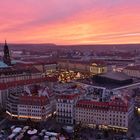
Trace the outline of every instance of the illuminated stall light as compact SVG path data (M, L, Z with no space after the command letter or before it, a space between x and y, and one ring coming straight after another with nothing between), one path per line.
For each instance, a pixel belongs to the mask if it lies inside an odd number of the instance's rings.
M78 72L76 76L76 78L80 78L81 76L79 72Z
M137 111L139 115L140 113L140 108L137 108Z
M128 128L124 127L114 126L108 125L108 127L114 129L112 130L117 130L125 132L129 131L128 130Z
M31 119L42 120L42 117L29 116L25 115L16 115L11 113L7 111L6 112L9 116L14 117L21 119L26 119L30 118ZM50 114L46 116L46 119L52 116L52 114Z

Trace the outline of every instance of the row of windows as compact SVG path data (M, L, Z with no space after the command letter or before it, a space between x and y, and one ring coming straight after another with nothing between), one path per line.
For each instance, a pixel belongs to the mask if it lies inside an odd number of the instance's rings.
M19 115L28 116L41 116L43 114L32 114L34 113L30 114L24 113L19 113Z
M104 114L105 113L110 114L110 113L114 114L118 113L116 114L123 114L121 115L126 114L126 112L122 112L110 111L111 112L107 111L97 110L91 110L83 109L81 110L76 110L77 113L89 114L93 114L95 112L99 113L103 113Z
M47 109L51 107L50 105L44 106L36 106L24 105L18 105L19 108L25 108L29 109L27 108L34 109L41 109L43 107Z
M83 122L88 123L86 122L91 123L95 123L96 125L96 123L100 124L101 123L106 124L107 123L106 120L93 120L82 118L77 120ZM109 123L110 125L119 126L125 127L126 126L125 122L112 122L110 121Z
M72 116L72 114L62 114L60 113L56 115L61 116L73 117Z
M71 109L67 110L69 109L65 109L61 110L63 109L59 110L58 109L55 111L59 112L68 113L74 113Z
M70 108L74 106L70 104L57 104L58 107L70 107Z
M123 119L114 119L110 118L110 121L115 122L120 122L121 124L121 122L125 123L127 121Z
M98 112L100 113L87 112L78 112L80 113L77 112L75 113L80 115L85 114L87 117L87 115L98 116L105 116L109 114L105 113L107 114L102 113Z
M113 122L110 122L110 124L116 126L120 126L125 127L126 126L125 123L115 122L117 123Z
M41 108L43 106L31 106L23 105L19 105L19 107L23 107L24 109L24 107L37 108Z
M138 71L134 71L130 70L132 71L128 70L125 70L125 73L132 75L131 74L136 76L140 74L140 72Z
M18 111L23 112L38 112L38 113L43 111L39 110L31 110L21 109Z
M76 114L76 118L77 117L81 118L79 117L89 118L94 118L92 117L96 118L94 117L99 118L109 118L113 120L115 119L116 121L116 119L119 120L117 119L121 120L121 119L125 120L126 116L119 116L118 118L118 115L108 116L109 115L99 114L95 114L90 116L82 114Z
M68 119L62 119L58 118L58 122L65 123L72 123L72 121Z
M39 74L40 75L30 75L32 76L28 75L23 75L19 76L19 74L18 74L14 75L15 76L11 75L6 77L3 77L0 81L3 82L7 82L7 81L11 82L17 80L17 81L20 80L25 80L29 79L33 78L31 79L35 78L39 78L43 77Z
M83 119L92 121L96 119L97 120L107 120L107 118L91 118L83 116L77 118L79 119Z
M73 101L72 100L68 100L58 99L58 102L65 103L63 102L68 103L73 103Z
M96 119L97 120L108 120L108 119L113 122L125 122L126 121L125 118L109 118L106 116L105 118L104 116L100 117L94 117L88 116L80 115L75 117L79 119L81 118L82 120L82 118L86 119L90 119L91 121Z

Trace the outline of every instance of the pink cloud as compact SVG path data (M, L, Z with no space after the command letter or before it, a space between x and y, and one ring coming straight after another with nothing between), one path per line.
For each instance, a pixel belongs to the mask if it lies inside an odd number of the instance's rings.
M140 32L140 18L139 14L140 10L139 11L140 0L107 0L109 1L103 0L49 0L51 1L44 0L38 1L40 0L5 0L0 3L0 25L1 23L0 30L0 38L7 38L12 42L46 42L50 41L61 44L66 43L68 44L73 43L77 43L82 41L85 42L93 42L93 40L100 43L104 41L110 43L116 40L115 38L121 42L125 41L133 41L138 42L140 39L138 36L139 34L133 35ZM129 37L126 35L129 34ZM112 37L109 35L113 35Z

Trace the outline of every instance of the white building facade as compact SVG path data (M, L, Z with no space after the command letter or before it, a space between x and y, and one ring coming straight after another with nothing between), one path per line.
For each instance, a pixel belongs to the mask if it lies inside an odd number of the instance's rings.
M97 127L100 129L112 129L124 131L127 131L129 127L130 122L132 122L134 113L134 104L133 100L129 102L126 102L119 98L116 98L109 102L98 102L90 100L81 100L77 102L76 107L76 113L75 117L76 123L80 123L87 126L94 127L94 128Z

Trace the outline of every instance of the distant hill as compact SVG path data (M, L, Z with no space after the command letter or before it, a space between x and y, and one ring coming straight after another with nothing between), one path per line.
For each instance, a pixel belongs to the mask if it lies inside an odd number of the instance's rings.
M14 50L29 50L38 51L42 51L50 49L55 49L56 47L56 45L54 44L8 44L9 48L13 49ZM3 45L5 44L1 43L0 46L0 50L4 49L3 48Z
M108 50L116 48L117 49L129 49L127 50L131 49L130 50L140 49L140 44L101 44L97 45L93 44L95 45L63 45L63 47L69 48L73 48L78 49L78 48L82 49L86 49L87 51L87 49L102 50L103 51L104 50Z
M92 50L90 49L97 50L110 50L114 48L117 49L121 49L124 50L122 49L126 50L124 49L131 50L140 49L140 44L115 44L111 45L113 44L109 45L111 44L107 45L109 44L101 45L64 45L48 44L8 44L11 49L18 50L26 50L41 51L53 50L58 49L73 49ZM1 42L0 46L0 50L4 49L3 48L3 44Z

